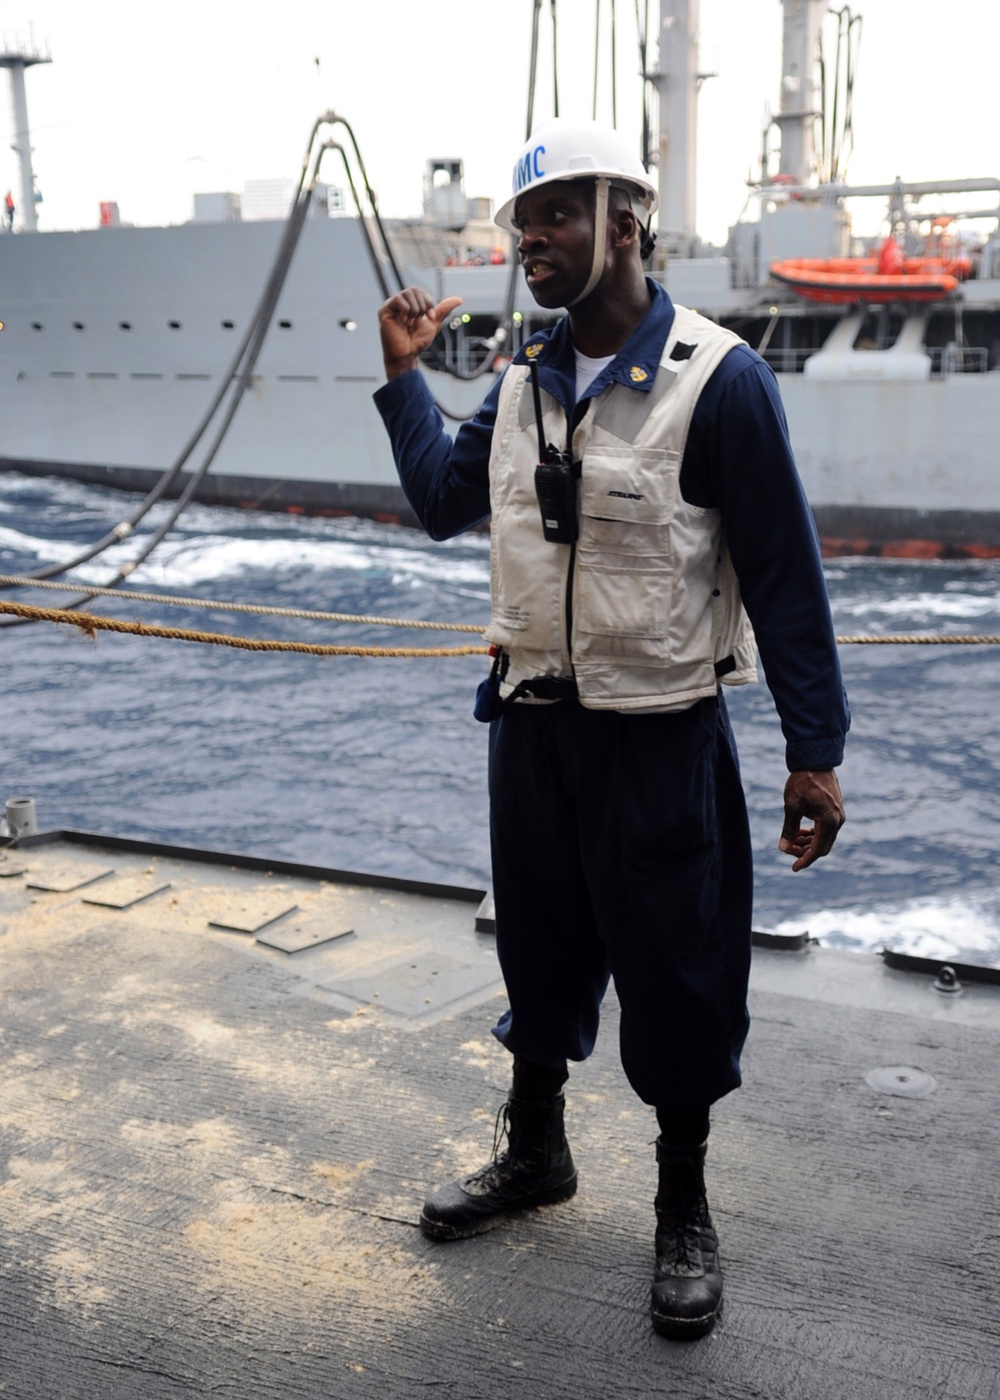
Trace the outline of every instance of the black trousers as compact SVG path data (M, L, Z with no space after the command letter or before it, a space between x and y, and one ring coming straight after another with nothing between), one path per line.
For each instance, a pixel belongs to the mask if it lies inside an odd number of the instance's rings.
M746 999L751 943L752 873L749 830L735 747L723 701L713 697L677 713L649 715L587 710L575 702L508 705L492 726L490 765L491 833L498 952L510 1003L493 1032L509 1050L544 1065L584 1059L594 1050L603 996L613 975L621 1007L621 1057L626 1076L641 1100L673 1112L704 1108L740 1084L740 1056L749 1026Z

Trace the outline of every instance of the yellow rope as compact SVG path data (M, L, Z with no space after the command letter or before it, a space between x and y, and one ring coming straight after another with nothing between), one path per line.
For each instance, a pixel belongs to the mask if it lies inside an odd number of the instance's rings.
M100 587L83 584L36 580L29 577L0 574L0 586L13 586L53 590L61 592L80 592L90 596L112 597L128 601L140 601L257 615L352 623L361 625L386 626L424 630L482 634L483 627L473 624L439 623L428 621L382 617L207 600L181 596Z
M149 625L139 622L127 622L72 610L39 608L28 605L0 602L0 612L31 620L71 624L95 638L98 631L104 631L226 646L256 652L294 652L323 656L397 657L446 657L489 654L486 646L424 649L325 645L254 639Z

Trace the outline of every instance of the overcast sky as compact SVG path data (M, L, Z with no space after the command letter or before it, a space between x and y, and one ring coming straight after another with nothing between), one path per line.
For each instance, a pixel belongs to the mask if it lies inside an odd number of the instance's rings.
M246 179L296 175L313 117L332 106L352 122L386 215L419 213L424 163L431 155L463 158L467 193L503 200L524 131L532 0L293 0L243 10L218 0L177 0L157 11L126 0L0 0L0 31L6 39L32 30L37 41L50 44L53 63L28 70L28 100L42 228L92 227L101 200L117 200L124 220L139 223L181 222L190 217L194 190L241 189ZM995 70L1000 51L1000 6L989 0L931 10L916 0L858 0L864 17L855 104L856 149L847 173L856 183L1000 175ZM778 108L781 18L780 0L701 0L701 67L718 75L704 84L700 104L698 223L703 236L720 242L743 205L745 178L757 167L764 104ZM591 115L595 0L560 0L560 103L564 115ZM619 127L632 133L639 119L632 0L618 0ZM0 106L0 189L19 190L7 91ZM545 5L536 119L552 114L549 6ZM604 76L599 116L610 117L610 81ZM611 0L603 0L605 53ZM323 176L337 184L338 171L332 163ZM654 39L659 5L650 0Z

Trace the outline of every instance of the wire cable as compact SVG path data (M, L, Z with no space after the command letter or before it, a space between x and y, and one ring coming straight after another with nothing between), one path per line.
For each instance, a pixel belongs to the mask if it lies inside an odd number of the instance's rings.
M401 289L403 281L378 211L377 204L351 123L332 110L320 115L313 124L302 163L290 211L263 291L243 337L213 399L179 455L133 513L93 545L67 561L34 571L32 576L38 580L52 579L90 561L130 535L173 484L229 396L219 426L197 470L191 474L172 511L144 544L137 557L122 567L107 587L114 588L143 563L172 528L197 493L218 452L246 392L252 385L252 378L310 208L323 155L327 149L338 149L342 155L375 271L386 296L389 290L364 218L364 213L344 147L328 140L317 147L317 137L322 125L342 125L348 134L386 257ZM66 606L73 608L87 604L96 595L86 592ZM21 625L19 618L0 619L0 628Z
M616 34L617 27L616 12L616 0L610 0L611 20L611 36L610 40L611 56L611 87L612 109L612 127L617 128L617 57Z
M550 8L552 31L553 94L553 113L555 117L559 117L558 55L558 31L556 7L556 0L550 0Z
M530 138L533 128L534 100L538 53L538 42L539 22L542 0L534 0L532 19L532 25L526 119L525 142Z
M596 0L595 7L594 68L591 119L596 122L597 116L598 88L600 47L600 22L601 0Z
M651 162L651 127L649 93L648 52L649 0L645 0L644 10L640 17L639 0L635 0L635 19L638 38L639 54L643 96L642 103L641 157L644 168L648 170Z
M55 578L94 558L129 536L176 480L229 394L221 423L198 469L191 475L169 516L144 544L137 558L124 565L109 586L115 586L136 569L162 540L191 501L212 464L245 393L252 383L252 376L311 203L323 147L313 154L319 127L334 114L329 113L317 119L313 125L292 204L266 284L245 333L213 399L179 455L132 514L117 525L97 543L69 560L34 571L33 577L40 580ZM67 606L79 607L90 601L92 594L84 594ZM0 627L22 625L13 617L0 620Z

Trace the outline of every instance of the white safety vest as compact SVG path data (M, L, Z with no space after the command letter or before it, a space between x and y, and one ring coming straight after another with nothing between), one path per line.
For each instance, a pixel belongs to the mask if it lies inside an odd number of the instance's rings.
M510 365L502 384L490 458L492 616L486 640L503 647L511 659L501 694L508 696L519 681L540 677L575 677L580 702L587 708L645 712L681 709L717 692L718 679L734 685L756 680L754 641L724 539L719 510L687 504L680 493L679 474L692 415L701 390L738 337L686 308L677 307L652 389L640 393L618 383L593 400L572 438L572 457L583 466L578 486L579 540L573 545L545 541L534 483L539 444L528 365ZM566 414L556 400L542 390L545 441L566 447ZM670 358L677 342L694 347L688 358Z

